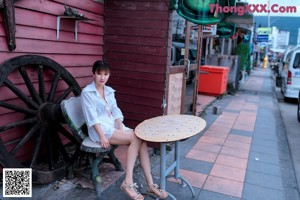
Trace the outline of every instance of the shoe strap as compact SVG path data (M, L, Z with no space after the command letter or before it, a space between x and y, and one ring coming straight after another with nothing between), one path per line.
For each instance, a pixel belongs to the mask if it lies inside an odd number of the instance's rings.
M137 190L138 186L137 183L134 183L127 186L131 189L129 190Z

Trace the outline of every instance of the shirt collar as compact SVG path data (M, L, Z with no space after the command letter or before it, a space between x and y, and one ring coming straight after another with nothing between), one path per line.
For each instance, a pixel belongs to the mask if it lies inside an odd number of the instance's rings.
M87 86L85 89L87 90L85 91L97 91L96 88L94 81L88 85ZM110 87L105 85L104 87L104 91L106 95L107 94L115 92L115 90Z

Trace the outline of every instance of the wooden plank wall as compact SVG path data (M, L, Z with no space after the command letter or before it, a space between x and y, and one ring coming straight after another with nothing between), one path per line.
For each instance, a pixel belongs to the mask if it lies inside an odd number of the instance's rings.
M74 38L74 21L64 19L61 21L60 36L59 40L56 39L56 24L58 15L63 15L65 0L48 0L34 1L20 0L15 2L16 32L16 50L12 52L8 51L6 39L6 35L3 22L3 16L0 14L0 63L6 60L20 55L31 54L35 54L48 57L56 61L69 70L78 81L81 86L83 86L90 82L91 68L92 63L98 59L102 59L103 53L103 35L104 19L103 15L104 9L103 3L92 1L94 0L77 0L67 1L68 5L76 9L86 17L93 19L93 21L81 22L78 27L78 43Z
M104 5L100 1L90 0L72 0L68 1L62 0L20 0L15 2L16 34L16 48L13 52L8 50L6 35L2 13L0 15L0 64L9 59L17 56L33 54L44 56L52 59L59 63L73 75L82 88L92 81L92 77L91 66L95 60L103 58L104 15ZM57 15L63 15L65 9L64 7L65 1L72 7L76 9L86 17L92 19L93 21L80 22L78 28L78 42L75 41L74 32L75 22L71 20L61 20L60 37L58 41L56 37ZM0 107L0 126L1 126L23 119L24 116L6 109ZM14 129L10 134L9 132L0 133L0 137L7 143L21 136L24 131ZM0 90L0 99L12 102L19 102L18 98L3 87ZM18 80L13 75L11 81L17 84ZM21 88L24 86L17 86Z
M168 31L169 25L168 0L110 0L105 2L105 25L104 48L104 59L109 62L112 68L112 74L109 84L117 91L116 96L118 100L119 106L122 110L125 117L125 124L133 129L137 124L146 119L164 114L162 106L163 102L166 74Z

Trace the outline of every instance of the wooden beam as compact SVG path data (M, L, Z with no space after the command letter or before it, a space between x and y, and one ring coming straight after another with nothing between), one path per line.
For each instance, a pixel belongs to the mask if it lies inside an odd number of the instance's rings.
M16 46L15 36L16 30L15 20L14 1L12 0L0 0L0 8L1 8L4 20L5 27L6 29L6 33L8 45L9 50L11 51L15 50Z

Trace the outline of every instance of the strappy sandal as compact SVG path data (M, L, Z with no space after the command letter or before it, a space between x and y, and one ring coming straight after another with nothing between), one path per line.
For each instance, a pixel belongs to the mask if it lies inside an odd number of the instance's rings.
M144 200L143 194L142 196L137 190L138 187L136 183L130 184L126 184L124 180L120 187L120 189L132 199L135 200Z
M168 197L168 193L165 191L159 188L160 187L156 184L151 185L157 190L156 194L153 190L151 191L148 186L148 194L159 198L160 199L166 199Z

